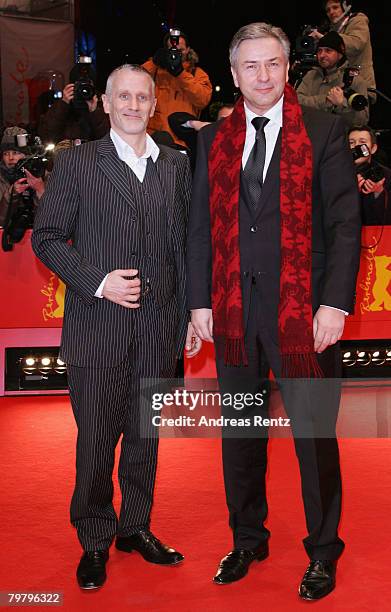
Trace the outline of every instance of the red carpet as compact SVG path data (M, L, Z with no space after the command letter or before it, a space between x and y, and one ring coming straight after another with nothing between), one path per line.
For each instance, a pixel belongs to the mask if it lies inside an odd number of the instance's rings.
M220 441L208 439L164 439L160 446L160 460L152 528L162 540L176 547L187 556L184 565L172 568L162 568L148 564L136 553L129 555L111 549L107 583L101 591L83 593L78 589L74 576L80 552L75 532L69 523L68 505L73 489L75 428L67 397L0 398L0 409L2 496L0 515L2 537L1 548L0 591L63 591L65 611L180 610L184 612L216 611L302 610L307 606L316 605L317 610L337 611L341 610L380 611L389 609L391 586L389 571L391 548L390 516L391 512L391 441L387 439L345 440L340 443L345 492L341 535L347 546L339 564L338 587L328 598L315 604L299 601L296 589L308 561L300 540L305 532L297 465L290 440L274 439L270 445L270 464L268 484L270 507L268 526L272 532L270 557L266 561L252 566L248 577L239 583L220 587L210 583L219 559L230 550L231 542L226 516L220 460Z

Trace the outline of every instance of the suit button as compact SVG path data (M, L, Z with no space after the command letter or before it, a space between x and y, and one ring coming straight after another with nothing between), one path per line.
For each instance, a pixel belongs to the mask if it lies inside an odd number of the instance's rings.
M259 228L255 225L254 225L250 227L250 231L253 233L256 233L258 229Z

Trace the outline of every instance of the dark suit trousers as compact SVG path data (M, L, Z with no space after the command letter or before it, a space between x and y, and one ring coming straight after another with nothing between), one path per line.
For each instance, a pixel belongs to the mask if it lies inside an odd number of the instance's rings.
M175 367L175 353L174 349L177 313L176 299L157 309L151 294L144 299L140 309L133 311L133 330L127 357L119 366L100 369L68 366L68 374L71 403L78 429L76 461L76 483L71 505L71 522L76 527L82 547L86 550L106 549L116 534L123 536L130 535L140 528L149 526L156 470L158 441L155 430L151 429L149 436L146 431L146 423L151 422L149 417L140 420L140 387L146 379L172 378ZM122 439L118 475L122 498L119 520L113 506L113 488L112 475L115 458L115 449L122 433ZM140 437L140 426L144 431Z
M308 535L303 541L307 553L311 559L337 559L345 546L338 535L341 506L341 482L338 446L335 434L335 428L340 398L340 386L337 381L312 381L280 380L281 365L278 347L263 319L261 302L255 285L253 285L245 340L248 360L248 367L228 367L217 357L218 378L221 392L257 394L265 384L264 380L270 366L279 383L286 413L290 419L301 475L302 491ZM232 437L232 432L223 432L222 451L226 496L235 548L252 549L269 538L269 532L264 525L267 514L266 486L265 481L267 466L267 434L246 438L243 430L243 437ZM337 351L335 347L331 347L318 357L326 377L336 377ZM266 402L263 411L267 412Z

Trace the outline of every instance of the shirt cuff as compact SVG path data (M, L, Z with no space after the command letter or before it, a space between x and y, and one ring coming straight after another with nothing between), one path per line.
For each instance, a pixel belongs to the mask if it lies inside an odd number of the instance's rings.
M339 308L334 307L327 305L322 304L319 306L324 306L328 308L329 308L342 312L347 316L349 315L349 312L347 312Z
M104 286L105 283L108 276L108 274L107 274L102 281L94 295L94 296L98 298L102 298L104 297L102 294Z

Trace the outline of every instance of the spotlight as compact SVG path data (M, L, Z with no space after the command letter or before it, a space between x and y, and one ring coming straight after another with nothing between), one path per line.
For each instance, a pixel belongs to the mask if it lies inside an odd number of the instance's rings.
M362 367L366 367L370 365L371 361L371 355L369 352L365 351L358 351L357 354L357 365L361 366Z
M351 367L355 365L356 363L356 358L354 354L350 351L345 351L347 352L343 353L343 365L347 367Z
M35 359L33 357L29 357L25 359L25 362L26 366L30 366L30 367L35 365Z
M66 363L59 358L57 358L56 361L59 366L64 366L65 364Z
M385 364L386 360L386 353L383 349L382 351L377 350L372 353L372 363L377 366L381 366Z
M41 362L42 366L46 366L44 367L50 366L51 363L51 359L48 357L46 356L41 358Z

